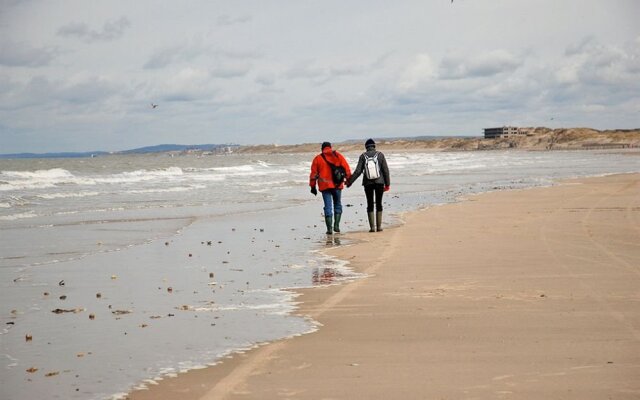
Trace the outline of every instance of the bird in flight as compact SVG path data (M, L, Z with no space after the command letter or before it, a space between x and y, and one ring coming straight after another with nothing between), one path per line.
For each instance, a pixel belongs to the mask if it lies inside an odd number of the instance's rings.
M158 107L158 104L151 103L151 107L154 109Z

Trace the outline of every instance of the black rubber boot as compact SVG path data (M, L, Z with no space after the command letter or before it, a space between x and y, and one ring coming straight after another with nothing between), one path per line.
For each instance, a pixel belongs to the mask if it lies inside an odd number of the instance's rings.
M376 231L375 227L374 212L367 212L368 220L370 228L369 232L374 232Z
M382 226L382 211L377 211L376 214L376 230L379 232L383 231Z
M333 234L333 217L331 216L325 216L325 221L327 229L327 230L326 234L329 235Z
M335 233L339 233L341 232L339 226L339 225L341 218L341 213L335 213L334 216L334 222L333 229Z

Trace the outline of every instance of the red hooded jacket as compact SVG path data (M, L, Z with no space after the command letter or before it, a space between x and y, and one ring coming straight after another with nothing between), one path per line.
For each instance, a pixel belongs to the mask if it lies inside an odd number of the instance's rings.
M331 167L325 161L322 156L323 153L327 161L335 165L344 167L346 172L346 179L349 179L351 175L351 171L348 163L344 157L339 152L331 150L331 147L325 147L322 151L322 153L317 155L312 162L309 184L311 187L315 187L317 182L320 191L336 188L339 189L343 189L345 183L341 183L338 187L333 183Z

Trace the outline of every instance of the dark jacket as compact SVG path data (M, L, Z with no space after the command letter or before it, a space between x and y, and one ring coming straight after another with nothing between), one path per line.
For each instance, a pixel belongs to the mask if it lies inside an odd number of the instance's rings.
M364 171L365 159L365 155L372 158L377 152L378 163L380 170L380 177L374 180L367 179L366 174L363 177L363 186L376 184L380 184L386 186L390 186L390 178L389 169L385 157L383 153L372 149L361 154L356 169L348 180L348 186L352 185Z

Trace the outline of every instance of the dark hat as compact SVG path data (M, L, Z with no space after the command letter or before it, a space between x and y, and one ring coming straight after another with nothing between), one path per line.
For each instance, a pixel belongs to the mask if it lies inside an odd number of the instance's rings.
M323 142L321 146L321 150L322 150L326 147L332 148L331 147L331 143L329 142Z
M372 138L368 139L365 143L365 147L375 147L375 142Z

